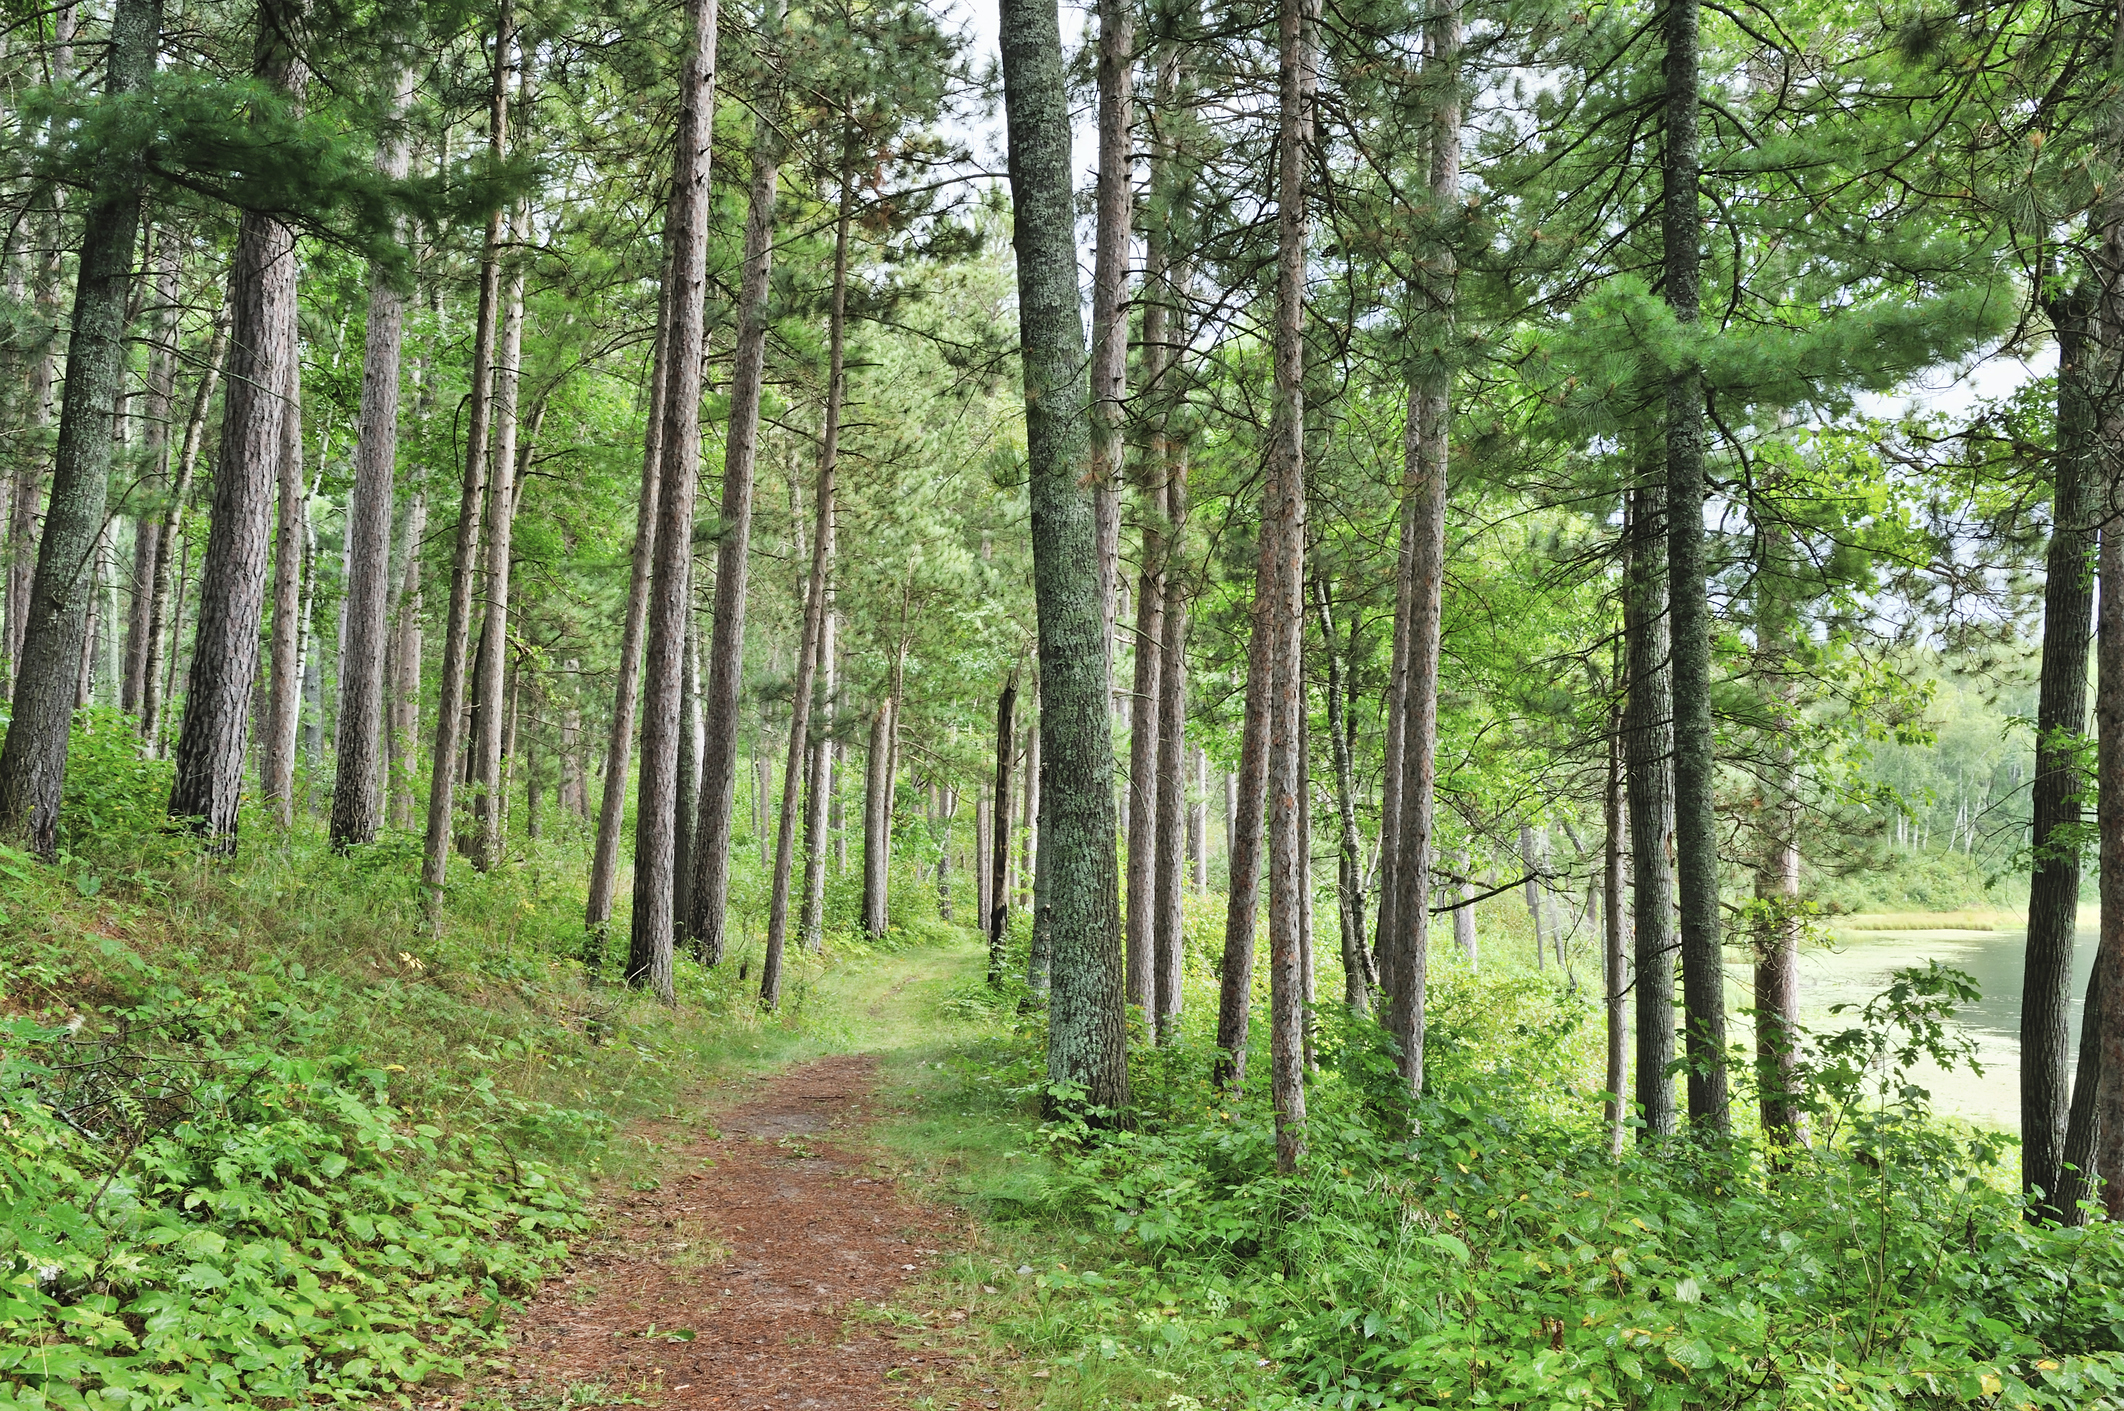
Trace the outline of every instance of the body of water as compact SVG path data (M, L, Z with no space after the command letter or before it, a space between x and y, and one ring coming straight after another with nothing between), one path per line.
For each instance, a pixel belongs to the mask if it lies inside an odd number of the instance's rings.
M1956 1024L1975 1043L1984 1072L1980 1075L1967 1071L1942 1072L1929 1068L1914 1077L1932 1093L1936 1110L1991 1125L2017 1129L2019 1117L2019 1025L2025 932L2016 930L1845 931L1837 934L1834 946L1805 949L1800 958L1802 1022L1821 1032L1856 1026L1856 1010L1833 1016L1829 1009L1838 1004L1862 1005L1887 987L1892 971L1934 959L1973 974L1982 990L1982 1000L1961 1010ZM2094 958L2096 931L2083 926L2077 934L2070 1023L2077 1043L2084 991ZM1746 985L1746 968L1736 978Z

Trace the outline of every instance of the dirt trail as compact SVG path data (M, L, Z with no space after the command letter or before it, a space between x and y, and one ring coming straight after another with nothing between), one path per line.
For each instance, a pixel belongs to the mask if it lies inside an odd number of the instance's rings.
M510 1369L464 1390L461 1406L525 1408L629 1404L723 1411L873 1411L921 1394L944 1406L993 1406L993 1393L957 1377L950 1356L917 1341L904 1346L882 1309L947 1249L955 1216L899 1191L861 1146L877 1079L875 1058L860 1055L820 1059L765 1078L743 1104L716 1114L720 1136L696 1136L662 1153L662 1188L635 1192L615 1182L603 1232L511 1322L516 1354Z

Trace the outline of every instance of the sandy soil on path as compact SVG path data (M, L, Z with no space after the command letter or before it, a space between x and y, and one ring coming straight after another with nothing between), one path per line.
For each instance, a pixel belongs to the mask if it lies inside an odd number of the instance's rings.
M875 1095L876 1061L861 1055L820 1059L747 1083L754 1091L714 1117L720 1135L672 1131L659 1190L610 1185L603 1232L512 1321L513 1364L462 1390L447 1406L555 1411L563 1407L627 1404L720 1411L871 1411L925 1397L927 1406L986 1408L997 1400L915 1328L900 1328L884 1310L951 1245L963 1217L898 1190L861 1142Z

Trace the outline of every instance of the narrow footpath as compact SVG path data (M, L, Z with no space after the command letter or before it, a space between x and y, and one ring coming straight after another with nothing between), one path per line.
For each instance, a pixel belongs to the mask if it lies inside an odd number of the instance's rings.
M964 1228L963 1217L901 1191L864 1143L879 1075L875 1056L860 1054L819 1059L737 1083L754 1091L693 1129L674 1125L655 1131L660 1189L630 1189L624 1179L609 1182L604 1230L511 1321L513 1364L463 1389L448 1407L519 1411L622 1405L712 1411L873 1411L896 1406L987 1408L999 1405L994 1389L981 1386L935 1345L905 1301L909 1283L936 1266Z

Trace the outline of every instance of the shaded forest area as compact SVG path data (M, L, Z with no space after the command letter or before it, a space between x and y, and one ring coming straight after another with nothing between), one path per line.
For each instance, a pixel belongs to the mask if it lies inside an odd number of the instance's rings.
M2119 370L2124 368L2124 11L2046 0L1962 9L1298 0L1214 9L1183 0L1005 1L978 16L906 0L584 5L563 0L76 0L9 6L0 51L0 305L1 901L0 1406L245 1405L396 1394L473 1374L504 1310L557 1270L636 1119L738 1054L784 1053L842 1012L850 968L966 963L937 1020L959 1083L926 1090L991 1145L985 1217L1098 1262L1042 1272L995 1336L1078 1369L1026 1404L1833 1406L2113 1404L2124 1378L2124 691ZM1953 1018L1974 982L1934 962L1830 1023L1801 1011L1801 957L1849 910L1944 910L2027 904L2017 1133L1937 1118L1920 1077L1975 1061ZM2085 996L2070 992L2081 917L2102 933Z

